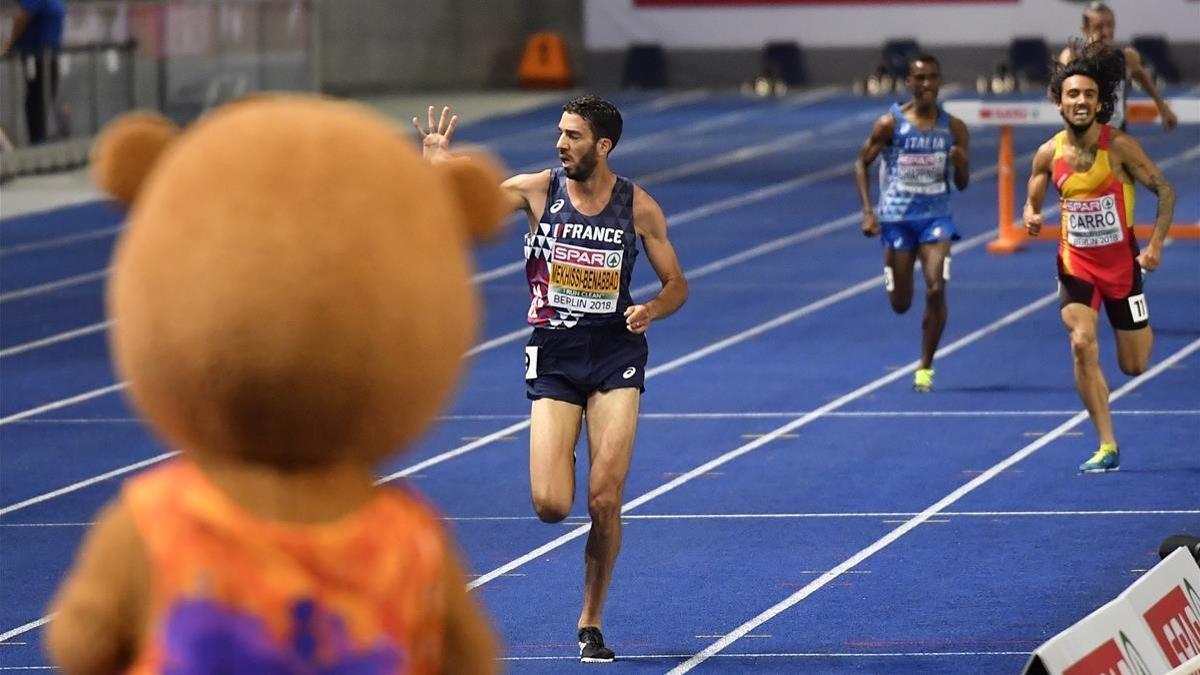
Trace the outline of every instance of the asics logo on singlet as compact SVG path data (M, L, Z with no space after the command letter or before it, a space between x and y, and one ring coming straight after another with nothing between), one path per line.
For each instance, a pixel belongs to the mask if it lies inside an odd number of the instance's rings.
M550 207L549 212L553 214L559 212L563 207L565 203L565 199L557 199Z
M623 379L629 379L633 377L636 373L636 367L629 367L624 371L622 375Z

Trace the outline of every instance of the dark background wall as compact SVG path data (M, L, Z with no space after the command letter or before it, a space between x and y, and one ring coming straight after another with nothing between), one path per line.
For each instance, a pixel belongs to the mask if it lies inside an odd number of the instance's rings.
M667 72L671 86L684 88L734 86L755 76L760 69L761 51L757 49L678 49L667 50ZM881 47L806 47L800 44L809 84L833 84L850 85L853 79L864 79L881 61ZM1007 59L1007 47L981 45L976 47L921 45L940 59L945 81L972 85L979 74L991 74L999 63ZM625 61L625 52L621 50L594 50L587 53L585 68L589 86L601 90L619 87ZM1172 58L1185 82L1200 82L1200 43L1192 42L1171 45Z
M564 35L577 73L585 62L582 33L582 0L326 0L319 3L320 53L317 60L322 88L340 94L421 89L456 89L515 87L517 69L527 37L538 30L552 30Z

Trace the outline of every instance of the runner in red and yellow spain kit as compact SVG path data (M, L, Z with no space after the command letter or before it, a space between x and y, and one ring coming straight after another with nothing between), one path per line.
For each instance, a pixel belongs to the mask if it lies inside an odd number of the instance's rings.
M1084 473L1112 471L1120 466L1108 401L1109 389L1100 367L1096 330L1102 302L1115 333L1119 367L1128 375L1138 375L1147 368L1153 341L1147 304L1142 289L1142 272L1158 268L1164 240L1172 220L1175 200L1173 188L1133 137L1106 125L1116 104L1116 85L1124 76L1103 43L1095 43L1071 63L1056 67L1049 89L1050 99L1057 105L1067 127L1041 146L1034 157L1023 221L1030 234L1036 235L1044 224L1041 209L1049 181L1060 191L1061 231L1058 259L1062 319L1070 334L1076 387L1099 437L1100 448L1078 468ZM1134 180L1158 196L1158 210L1154 232L1142 253L1133 236Z

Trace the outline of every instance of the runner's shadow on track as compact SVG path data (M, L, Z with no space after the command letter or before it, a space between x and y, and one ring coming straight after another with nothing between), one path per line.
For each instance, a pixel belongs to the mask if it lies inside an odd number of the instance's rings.
M1156 337L1166 336L1188 338L1193 338L1200 337L1200 330L1189 328L1163 327L1153 326L1153 331Z
M1181 467L1165 467L1157 469L1144 469L1129 468L1123 465L1119 472L1123 474L1154 475L1160 474L1164 475L1177 476L1184 474L1195 474L1200 478L1200 465Z
M1039 385L1003 383L950 387L938 387L937 391L946 392L977 393L1019 393L1023 392L1036 393L1045 393L1074 392L1076 388L1072 384L1060 385Z

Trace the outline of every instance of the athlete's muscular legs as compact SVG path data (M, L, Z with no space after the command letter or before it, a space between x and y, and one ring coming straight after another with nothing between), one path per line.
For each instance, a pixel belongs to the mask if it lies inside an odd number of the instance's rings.
M891 269L890 273L885 270L887 285L888 298L893 309L897 314L903 314L911 307L913 296L913 272L916 256L914 251L885 248L884 253L885 269Z
M559 522L568 515L574 499L574 449L579 433L583 408L574 404L546 398L533 401L531 413L530 452L530 472L531 496L535 510L540 519L546 522Z
M1115 443L1108 399L1109 389L1099 364L1099 349L1096 332L1098 313L1083 303L1071 303L1062 308L1061 315L1069 334L1074 364L1074 373L1077 390L1102 444Z
M584 599L578 626L601 626L603 607L621 541L621 508L624 486L632 454L641 393L635 388L621 388L603 392L596 392L588 399L587 424L590 457L589 492L588 505L592 523L585 551Z
M948 314L945 292L944 266L950 251L950 241L940 241L921 245L918 250L918 254L921 259L926 292L925 296L926 300L922 326L921 368L931 368L934 356L946 323Z
M1134 330L1114 330L1119 368L1124 373L1133 377L1142 373L1148 368L1153 342L1153 334L1150 326Z

